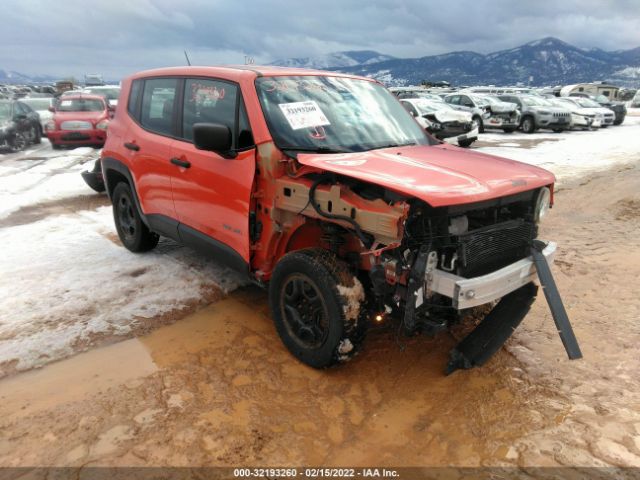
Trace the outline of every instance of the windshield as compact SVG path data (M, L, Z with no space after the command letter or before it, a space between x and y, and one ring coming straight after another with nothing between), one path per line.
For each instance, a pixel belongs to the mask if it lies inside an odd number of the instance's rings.
M30 99L21 99L22 102L30 106L33 110L40 111L48 110L51 103L51 98L32 98Z
M595 97L595 101L601 103L610 103L611 101L607 96L603 95L598 95Z
M497 103L498 102L494 102L487 97L480 96L474 95L469 95L470 98L479 106L486 106L489 104L493 103Z
M0 120L6 120L11 118L11 104L7 103L0 103Z
M72 99L67 99L61 100L56 110L63 112L96 112L105 110L105 106L103 100L93 99L76 98Z
M326 76L291 76L287 77L261 77L256 80L256 86L261 105L271 133L279 148L319 151L361 151L392 146L417 144L426 145L435 144L434 140L428 137L392 94L379 84L364 80Z
M109 100L117 100L120 94L120 88L86 88L85 91L92 94L101 95L105 97Z

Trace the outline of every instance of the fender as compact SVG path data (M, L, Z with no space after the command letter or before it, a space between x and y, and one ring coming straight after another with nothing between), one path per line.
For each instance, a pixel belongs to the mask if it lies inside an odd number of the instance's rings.
M132 190L134 203L140 217L148 228L150 226L148 220L141 207L133 177L128 167L121 161L108 157L102 157L101 162L102 170L104 182L107 194L111 202L113 203L112 194L115 185L109 184L109 171L114 171L126 178Z

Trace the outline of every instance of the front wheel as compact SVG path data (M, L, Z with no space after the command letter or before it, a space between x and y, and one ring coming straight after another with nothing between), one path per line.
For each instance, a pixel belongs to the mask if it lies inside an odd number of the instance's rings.
M478 128L478 132L480 133L484 133L485 131L482 117L476 116L472 119L477 122Z
M20 132L16 132L16 133L10 144L10 148L12 152L17 152L23 150L27 145L27 140L25 136L21 133Z
M363 286L350 271L347 265L330 252L320 249L305 249L287 254L276 265L269 287L269 302L276 329L283 343L298 360L314 368L323 368L348 360L356 354L363 340L367 325L363 307L365 296Z
M129 250L133 252L144 252L153 249L157 244L159 240L159 236L149 230L142 220L135 205L132 191L130 187L127 183L121 182L116 185L113 194L113 209L114 219L118 235L124 246Z
M522 128L523 132L528 133L533 133L535 130L535 123L532 117L525 117L522 122Z

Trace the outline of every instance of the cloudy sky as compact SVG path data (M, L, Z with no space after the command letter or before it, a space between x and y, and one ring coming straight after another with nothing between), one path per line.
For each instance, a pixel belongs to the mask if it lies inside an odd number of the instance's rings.
M47 0L2 0L0 7L0 69L30 74L46 74L61 76L101 73L108 78L116 79L141 69L184 64L183 49L188 51L193 64L244 63L244 55L252 56L258 64L279 58L311 56L335 51L369 49L400 57L416 57L458 50L471 50L483 53L510 48L545 36L554 36L580 47L610 50L640 47L640 0L539 0L535 1L503 0L457 0L448 2L416 0L325 0L316 2L307 0L66 0L58 2Z

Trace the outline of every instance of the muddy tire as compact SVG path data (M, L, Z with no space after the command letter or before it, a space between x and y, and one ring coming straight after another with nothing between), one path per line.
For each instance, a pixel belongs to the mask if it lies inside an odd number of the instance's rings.
M125 248L133 252L144 252L153 249L157 244L159 240L159 236L149 230L142 220L138 212L130 186L126 182L121 182L116 185L113 194L113 209L114 219L118 235Z
M533 117L529 116L527 116L523 118L521 125L523 132L529 134L534 133L535 129L536 129L535 124Z
M276 266L269 285L269 296L270 306L276 329L283 343L298 360L314 368L325 368L338 363L347 361L356 354L364 339L367 323L363 305L365 295L362 285L350 271L347 265L330 252L320 249L306 249L286 254Z

